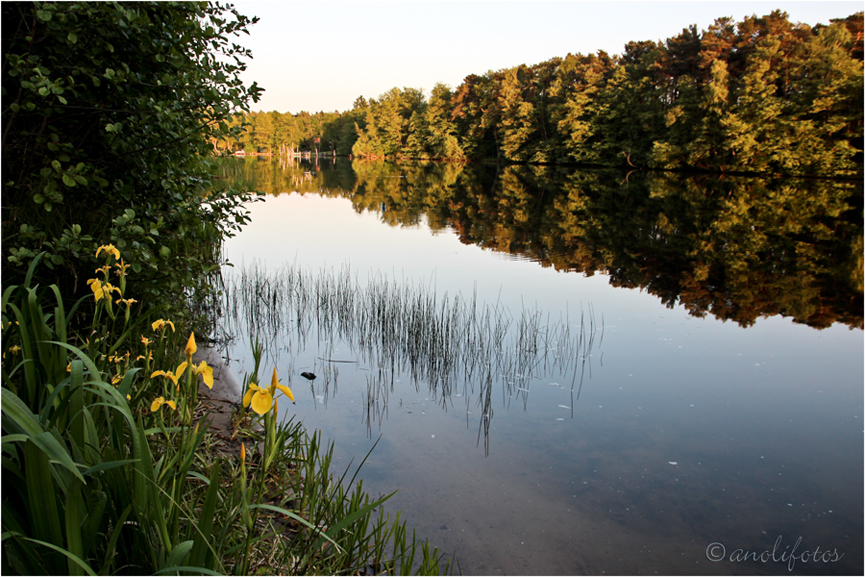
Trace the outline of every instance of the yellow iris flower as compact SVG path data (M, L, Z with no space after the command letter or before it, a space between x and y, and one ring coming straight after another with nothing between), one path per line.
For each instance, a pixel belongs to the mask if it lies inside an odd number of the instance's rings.
M108 255L114 255L116 260L120 260L120 254L118 249L112 244L103 245L98 248L95 256L98 257L101 251L105 250Z
M171 400L165 400L164 397L159 397L155 399L151 405L151 412L156 412L161 406L166 405L170 407L171 409L176 410L176 405L175 401Z
M97 302L104 297L110 298L111 290L120 293L119 288L113 286L109 283L101 281L98 279L89 279L87 282L94 294L95 299Z
M268 388L263 388L254 383L250 383L249 388L243 399L243 406L248 408L251 404L252 409L259 415L263 415L272 408L274 401L274 395L277 389L281 391L294 402L294 397L289 387L285 386L278 382L276 368L273 372L272 382Z
M185 348L185 352L187 357L191 357L197 351L197 347L195 342L194 333L195 332L191 333Z
M158 370L152 373L151 378L154 378L158 376L162 376L169 379L176 385L178 385L178 381L187 367L188 363L185 361L177 367L176 372Z
M175 332L175 328L172 321L167 321L162 319L158 319L152 323L152 330L156 331L160 330L164 330L166 326L170 326L172 331Z
M206 361L203 361L197 365L191 365L191 368L196 375L201 375L205 384L212 390L214 382L213 377L213 368L207 365Z

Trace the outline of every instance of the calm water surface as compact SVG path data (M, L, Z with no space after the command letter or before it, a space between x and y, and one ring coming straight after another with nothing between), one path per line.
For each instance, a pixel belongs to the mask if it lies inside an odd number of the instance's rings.
M248 161L228 169L229 176L275 193L251 207L252 223L225 245L225 257L236 266L224 272L228 285L254 270L276 278L290 270L309 279L352 278L360 295L373 286L401 287L451 305L457 296L508 319L512 338L522 319L535 319L532 330L548 339L530 361L497 370L489 382L476 376L445 375L446 383L413 378L410 371L383 367L357 343L311 327L305 335L287 320L280 329L258 324L268 347L265 368L274 364L296 392L297 405L281 409L335 440L338 466L360 461L380 435L380 441L361 471L365 489L374 493L400 491L387 503L436 546L457 556L463 574L861 574L863 570L863 354L861 288L820 287L821 308L811 304L764 304L748 323L720 313L719 298L703 317L691 315L699 299L684 295L667 307L663 276L643 283L610 265L592 271L560 264L578 257L557 253L550 242L521 238L518 211L512 228L453 217L467 205L458 189L467 177L440 171L422 178L408 168L388 165L371 176L365 165L310 166ZM552 226L536 219L534 199L559 193L536 179L524 179L521 198L500 174L464 185L485 187L526 206L524 229ZM239 319L225 329L240 334L226 353L238 375L252 368L245 325ZM770 310L805 310L809 323L831 325L820 329ZM632 248L592 246L596 254L635 254ZM671 246L685 227L680 221L666 235ZM312 386L298 375L307 369L319 375ZM519 345L502 344L510 358L520 357ZM556 351L566 354L568 362L555 363ZM726 304L741 317L745 306ZM763 293L777 280L763 278ZM546 206L567 206L557 197ZM491 211L480 201L477 214Z

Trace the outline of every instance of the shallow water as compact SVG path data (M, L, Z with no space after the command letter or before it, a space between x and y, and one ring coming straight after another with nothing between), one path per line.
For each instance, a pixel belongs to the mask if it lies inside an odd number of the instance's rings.
M567 352L575 358L562 370L551 361L558 343L547 343L530 372L495 372L493 383L450 377L446 385L413 379L410 372L383 368L356 343L310 329L303 339L290 324L266 336L266 374L272 365L295 392L297 405L279 408L335 440L337 466L358 463L380 435L381 439L362 469L364 489L378 494L401 489L387 504L435 546L456 555L463 574L532 574L625 573L704 574L861 573L863 569L863 332L840 323L819 330L780 315L761 317L747 328L730 320L692 316L681 303L668 308L649 289L612 287L610 275L559 271L521 253L514 255L468 243L438 218L421 211L411 224L391 220L395 207L405 200L386 191L354 188L350 170L303 166L317 177L310 183L278 179L299 170L268 162L267 171L279 194L251 206L252 224L225 245L225 255L237 268L224 271L229 284L253 265L275 277L288 266L313 280L349 270L361 294L371 284L413 288L442 302L457 295L510 316L512 333L522 317L539 318L538 328L571 326L570 339L586 338ZM238 375L252 366L244 334L226 351ZM311 385L298 375L311 370L319 376ZM390 167L388 176L399 176L400 167ZM371 412L370 390L378 390Z

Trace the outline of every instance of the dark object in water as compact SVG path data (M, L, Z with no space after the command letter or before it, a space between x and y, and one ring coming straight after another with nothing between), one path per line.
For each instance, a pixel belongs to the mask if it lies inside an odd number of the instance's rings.
M314 373L308 372L303 372L302 371L301 376L309 380L313 380L317 377Z

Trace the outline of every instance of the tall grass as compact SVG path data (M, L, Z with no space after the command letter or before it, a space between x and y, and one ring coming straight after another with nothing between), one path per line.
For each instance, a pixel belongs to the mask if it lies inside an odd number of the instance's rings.
M385 416L396 376L407 373L418 391L423 385L437 402L444 406L456 395L477 394L482 416L481 429L486 431L492 414L492 389L499 383L504 403L517 399L526 404L532 380L554 371L571 377L571 391L579 396L586 374L590 375L592 354L603 338L603 318L598 322L593 308L581 309L578 319L572 320L567 309L563 318L553 319L538 309L522 308L516 316L499 304L479 304L477 294L442 296L422 285L396 281L374 274L362 283L348 266L312 272L290 264L272 273L256 263L225 275L221 306L221 330L226 335L245 334L268 335L274 345L291 355L298 354L315 338L323 371L322 385L328 387L339 369L328 352L336 341L346 344L359 363L369 367L365 397L365 418L370 428Z
M191 365L195 338L178 339L173 324L161 319L154 324L112 308L108 299L100 298L86 335L73 334L69 322L79 305L66 309L58 287L31 286L33 265L22 286L9 286L2 294L2 475L2 550L0 570L3 574L248 574L401 572L413 570L437 574L451 569L439 551L408 537L405 525L384 516L379 507L388 497L372 500L352 478L335 477L330 468L332 445L323 449L319 434L308 435L298 424L269 421L263 431L240 426L235 438L245 443L239 455L225 454L195 405L199 374L206 374L206 364ZM181 339L186 341L186 361L177 367ZM136 358L139 333L144 354ZM171 368L171 380L160 369Z

